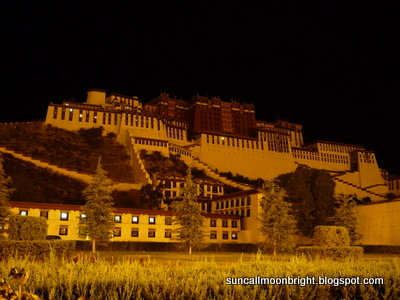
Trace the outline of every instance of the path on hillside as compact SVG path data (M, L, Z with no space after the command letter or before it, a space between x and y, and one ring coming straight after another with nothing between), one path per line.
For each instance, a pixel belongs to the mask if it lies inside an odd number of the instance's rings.
M20 153L2 146L0 146L0 152L10 154L16 158L32 163L36 166L42 168L46 168L55 173L58 173L84 182L90 184L92 180L92 176L88 174L81 173L74 171L68 170L64 168L59 167L54 164L49 163L36 159L32 158L31 156ZM123 191L132 190L130 189L139 190L142 186L141 184L123 183L115 183L109 187L114 190Z

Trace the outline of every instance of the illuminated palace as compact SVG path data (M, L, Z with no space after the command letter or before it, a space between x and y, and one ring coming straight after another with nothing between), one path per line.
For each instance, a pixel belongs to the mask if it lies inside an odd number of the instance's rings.
M197 95L186 101L172 98L165 92L145 105L138 98L114 93L107 94L105 90L97 89L89 89L86 103L65 101L61 104L50 103L45 123L70 130L78 130L82 128L103 127L106 133L116 133L119 142L126 145L131 155L131 163L141 184L152 183L152 179L144 169L138 154L141 149L149 151L159 151L164 155L179 154L186 163L204 169L209 176L218 179L222 178L217 173L226 172L238 173L251 179L261 178L271 179L281 174L294 171L299 165L329 171L336 183L336 193L356 194L359 199L368 197L373 201L383 200L389 190L384 178L384 172L379 169L374 152L366 149L362 146L318 140L310 143L303 143L302 126L284 121L266 122L256 120L254 105L235 101L227 102L215 97L211 98Z
M203 229L208 243L257 243L265 240L258 230L259 204L262 194L251 186L233 182L219 174L223 172L230 172L254 179L271 179L281 174L292 172L299 166L329 171L336 183L336 193L356 194L358 199L371 198L370 205L358 205L359 232L364 235L362 244L400 245L400 231L398 227L398 216L400 212L400 201L383 201L388 192L399 192L400 181L397 177L391 179L386 172L379 169L374 152L367 150L363 146L323 141L303 143L302 126L284 121L268 122L256 121L254 105L235 101L225 102L218 98L210 98L197 95L186 101L172 98L164 92L145 105L138 98L113 93L107 94L105 90L89 89L86 103L65 101L61 104L50 103L45 123L72 131L103 126L105 134L112 133L116 134L118 141L126 146L137 182L131 188L139 189L146 184L164 184L164 198L177 196L185 179L167 174L150 175L146 170L139 154L141 150L161 152L165 156L177 153L186 164L203 170L210 179L194 179L198 187L198 198L204 217ZM145 241L172 242L172 231L178 226L172 222L173 213L167 210L163 202L163 210L151 210L128 208L114 208L115 225L113 236L113 241ZM59 235L64 239L78 239L78 217L82 215L81 207L74 205L47 203L11 202L12 212L22 215L41 216L48 220L48 235ZM238 193L224 194L224 183L242 189ZM0 146L0 151L19 156L10 150ZM57 172L66 172L66 176L72 176L71 172L57 168ZM42 162L32 161L40 167L49 167ZM297 236L299 243L308 243ZM81 173L79 179L84 180Z

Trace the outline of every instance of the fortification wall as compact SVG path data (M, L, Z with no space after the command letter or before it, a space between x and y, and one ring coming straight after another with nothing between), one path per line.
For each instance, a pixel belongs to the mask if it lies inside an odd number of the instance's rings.
M202 161L206 163L210 168L219 172L231 172L234 174L238 173L251 179L263 178L264 179L270 179L284 173L293 172L296 167L291 153L287 152L268 151L265 144L261 144L262 142L243 139L237 139L235 145L231 144L221 140L212 142L211 139L207 140L206 134L202 134L196 142L198 146L194 148L193 153L194 157L198 157Z
M400 209L400 201L391 202L381 203L359 206L358 210L359 232L364 235L361 244L370 245L400 245L400 227L399 223Z

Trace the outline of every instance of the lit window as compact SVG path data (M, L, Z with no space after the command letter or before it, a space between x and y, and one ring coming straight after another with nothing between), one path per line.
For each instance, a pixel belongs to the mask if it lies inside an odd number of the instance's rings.
M59 231L59 235L68 235L68 227L60 227Z
M121 223L122 219L121 215L115 215L115 222L117 223Z
M232 239L237 240L235 239L239 239L238 238L237 232L232 232Z
M114 237L121 237L121 234L122 232L120 227L116 227L114 230Z
M156 221L155 217L149 217L149 224L155 224L156 222Z
M25 216L29 215L28 214L28 211L26 210L20 210L20 215Z
M61 212L60 216L60 220L68 220L69 214L66 212Z
M81 213L80 216L81 220L82 219L86 218L86 214L85 213Z
M132 223L134 224L138 224L139 222L139 217L137 216L133 216L132 219Z

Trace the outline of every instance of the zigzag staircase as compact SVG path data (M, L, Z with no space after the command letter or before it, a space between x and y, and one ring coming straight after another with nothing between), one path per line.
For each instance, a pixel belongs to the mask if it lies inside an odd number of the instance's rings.
M352 183L339 178L339 177L349 173L355 173L352 171L331 171L327 170L331 175L333 179L336 183L340 183L345 185L352 189L354 189L359 192L358 196L363 198L365 197L369 197L375 201L379 200L377 201L387 200L386 198L379 194L371 191L367 189L374 187L375 186L365 187L367 188L362 188ZM308 169L314 169L304 164L295 163L299 166L304 167Z
M204 171L206 175L227 185L244 190L249 190L254 188L253 186L246 184L237 182L220 175L211 169L207 164L203 162L198 158L194 158L189 147L184 147L172 144L170 144L169 149L170 152L181 155L181 159L187 164L197 168Z

